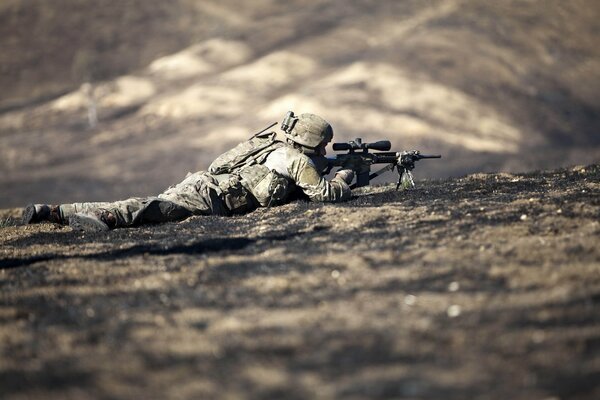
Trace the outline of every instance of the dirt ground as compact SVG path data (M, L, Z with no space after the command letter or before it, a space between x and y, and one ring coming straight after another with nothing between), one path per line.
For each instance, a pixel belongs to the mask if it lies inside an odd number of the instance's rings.
M479 174L451 180L417 181L417 189L398 193L388 185L359 192L352 201L337 206L299 202L238 217L194 217L181 222L90 235L52 224L13 226L16 209L4 210L0 232L0 395L3 399L104 398L310 398L591 399L600 397L600 249L600 164L548 172L520 174Z

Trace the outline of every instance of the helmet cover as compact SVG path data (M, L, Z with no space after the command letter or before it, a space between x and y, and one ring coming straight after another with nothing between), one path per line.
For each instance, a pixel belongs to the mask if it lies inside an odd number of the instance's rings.
M286 137L296 143L309 148L315 148L322 143L331 141L333 137L333 130L330 124L318 115L307 113L305 113L298 116L295 122L290 130L285 132Z

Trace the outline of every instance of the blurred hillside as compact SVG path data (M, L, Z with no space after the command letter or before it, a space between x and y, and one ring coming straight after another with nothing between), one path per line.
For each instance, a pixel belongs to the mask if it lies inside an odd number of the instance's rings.
M337 141L361 136L366 140L391 139L396 149L417 148L427 152L441 152L445 159L419 165L418 177L440 177L476 171L514 171L590 162L600 159L600 56L599 3L592 0L530 2L522 0L496 2L451 0L441 1L258 1L240 4L233 1L99 1L94 3L71 0L45 2L6 0L0 6L0 165L2 193L0 206L16 206L32 201L59 202L89 199L108 199L156 193L181 179L186 172L204 168L220 152L281 117L288 110L320 113L334 125ZM87 127L86 98L80 85L88 80L95 83L99 122L95 130Z
M0 5L0 33L2 37L0 59L1 68L0 85L4 90L0 102L0 110L5 110L38 102L63 94L77 88L86 79L106 80L144 66L158 56L188 45L218 29L216 22L207 15L203 15L191 1L179 0L163 2L136 0L127 1L103 0L93 3L77 0L54 0L50 2L41 2L33 0L5 0Z

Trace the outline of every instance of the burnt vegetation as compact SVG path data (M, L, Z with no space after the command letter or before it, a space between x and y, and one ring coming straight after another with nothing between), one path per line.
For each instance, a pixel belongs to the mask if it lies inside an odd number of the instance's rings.
M96 397L138 397L150 393L166 397L226 396L311 398L328 397L503 398L526 397L591 398L598 396L598 347L600 286L597 242L600 235L600 166L591 166L522 174L475 174L458 179L418 181L415 190L394 191L392 185L361 189L351 201L334 206L301 201L236 217L193 217L184 221L94 234L76 232L56 225L5 226L2 230L1 280L2 360L0 379L3 397L60 398L77 392Z

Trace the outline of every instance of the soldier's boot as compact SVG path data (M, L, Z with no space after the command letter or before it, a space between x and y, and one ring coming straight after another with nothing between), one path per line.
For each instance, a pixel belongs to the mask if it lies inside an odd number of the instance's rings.
M40 204L30 204L25 207L22 216L22 224L30 224L44 222L48 222L62 224L66 224L66 221L62 217L60 211L60 206L56 205Z
M69 217L69 225L74 229L89 232L98 232L107 231L116 227L116 219L114 215L107 210L97 210L97 211L85 213L78 213L74 214Z

